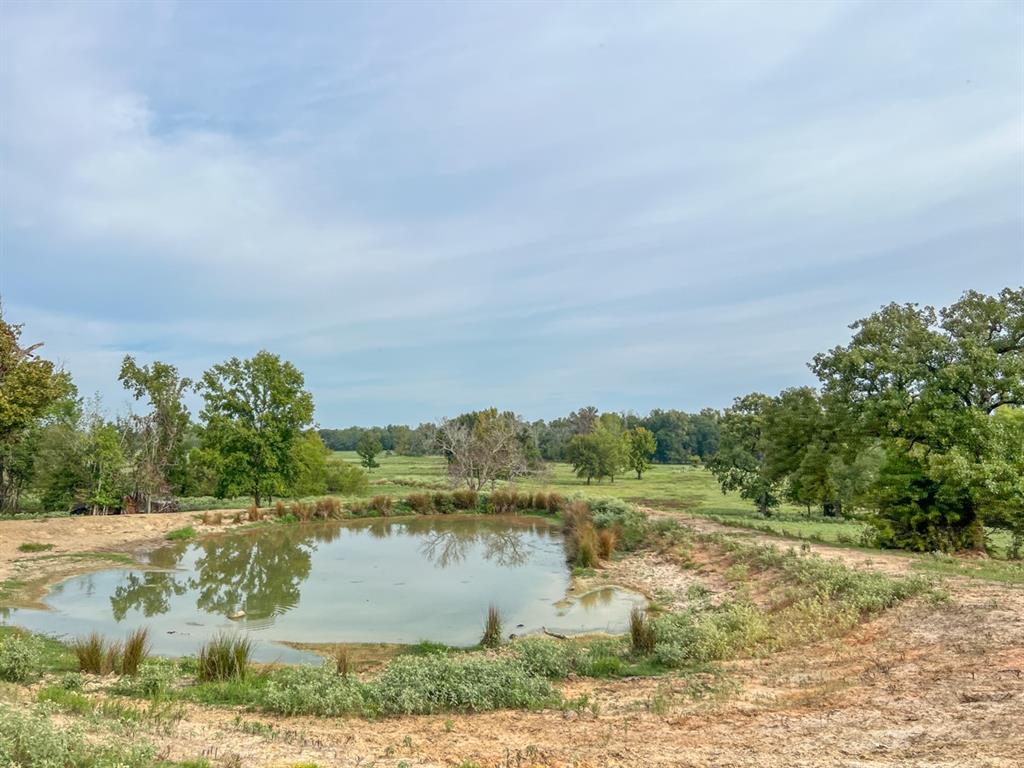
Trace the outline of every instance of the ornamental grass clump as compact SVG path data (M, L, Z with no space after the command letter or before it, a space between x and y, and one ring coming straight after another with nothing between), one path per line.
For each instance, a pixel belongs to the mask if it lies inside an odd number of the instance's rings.
M489 606L480 643L483 647L496 648L501 644L502 634L502 620L498 607L492 603Z
M433 500L430 494L426 493L414 493L408 495L405 500L412 511L418 514L430 514L433 510Z
M655 651L656 641L655 627L646 611L638 607L634 607L630 614L630 638L632 652L638 655L647 655Z
M120 645L115 641L108 641L97 632L93 632L84 638L76 638L71 644L71 648L77 659L80 671L103 676L113 673L118 669L121 649Z
M148 628L139 628L128 635L121 649L120 670L122 675L133 675L137 674L142 663L148 658L151 647Z
M197 656L198 676L201 681L212 681L244 680L248 674L253 648L253 642L246 637L217 634L201 647Z

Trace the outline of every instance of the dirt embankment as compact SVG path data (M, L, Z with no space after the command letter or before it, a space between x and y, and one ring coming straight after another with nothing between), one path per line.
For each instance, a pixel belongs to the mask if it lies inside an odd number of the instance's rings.
M68 517L0 521L0 584L7 581L9 589L0 591L0 605L36 606L49 585L75 575L101 568L109 568L130 562L129 558L165 543L166 533L191 524L200 532L220 530L224 527L201 525L199 513L184 512L166 514ZM49 545L47 549L37 552L24 552L18 549L23 544ZM117 554L130 556L118 561Z

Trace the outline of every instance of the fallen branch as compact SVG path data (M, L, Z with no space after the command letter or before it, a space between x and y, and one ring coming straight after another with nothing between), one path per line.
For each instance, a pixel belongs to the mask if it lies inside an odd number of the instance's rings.
M544 627L542 627L542 632L546 635L559 639L563 640L567 640L569 638L565 635L556 633L549 631Z

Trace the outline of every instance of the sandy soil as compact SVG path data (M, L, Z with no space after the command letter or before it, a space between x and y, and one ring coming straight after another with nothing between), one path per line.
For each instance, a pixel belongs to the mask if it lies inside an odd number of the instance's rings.
M240 760L242 766L288 766L307 761L323 766L454 767L468 761L505 768L533 766L589 768L652 766L838 766L861 768L888 766L1018 768L1024 754L1024 588L962 579L948 582L952 600L940 605L923 598L910 601L838 640L725 666L733 691L706 699L694 696L701 679L681 678L570 681L564 688L567 696L587 695L596 706L581 713L508 711L482 714L409 717L370 722L352 719L286 718L194 706L171 734L150 736L170 759L185 759L204 755L215 761ZM190 514L0 523L0 578L23 573L27 556L15 550L22 541L55 543L54 553L93 551L137 551L160 539L168 530L195 522ZM711 561L685 571L669 557L649 552L615 562L605 579L639 588L668 605L681 604L689 587L701 578L714 591L722 587ZM903 572L910 563L903 557L812 544L813 551L858 567ZM686 522L701 530L790 545L760 532L741 532L697 518ZM273 723L273 735L246 732L244 723Z

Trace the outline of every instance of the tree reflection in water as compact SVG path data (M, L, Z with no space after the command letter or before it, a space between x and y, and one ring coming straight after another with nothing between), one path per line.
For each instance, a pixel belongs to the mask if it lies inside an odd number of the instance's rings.
M421 554L438 567L445 568L463 562L473 547L480 545L483 558L504 567L516 567L526 564L530 555L529 543L524 535L524 529L536 534L538 526L528 525L514 528L504 524L496 526L482 522L465 528L439 527L435 525L423 526L410 526L410 532L415 533L422 531L423 541L419 549Z
M153 566L167 570L129 573L110 598L115 620L121 621L133 610L149 617L169 612L172 598L196 591L196 607L211 614L230 615L243 610L249 620L265 619L287 611L299 604L301 585L311 574L312 554L320 542L331 542L347 531L350 536L363 531L377 540L399 535L422 537L419 554L442 569L463 562L472 552L502 567L517 567L529 562L531 537L552 535L550 525L527 520L509 520L404 518L400 520L375 519L349 528L340 525L276 526L244 534L230 534L157 551L150 557ZM189 572L175 570L187 553L196 553L193 569Z
M196 606L202 610L216 614L229 615L241 610L250 618L259 619L277 615L297 605L300 597L300 586L310 573L312 552L317 542L334 540L341 534L338 527L282 527L271 532L260 531L251 534L221 536L193 544L200 551L191 574L171 571L128 574L125 584L118 586L111 598L114 618L120 622L130 610L139 610L147 617L168 612L170 598L193 590L197 591ZM152 565L168 568L178 565L187 547L162 549L151 558Z

